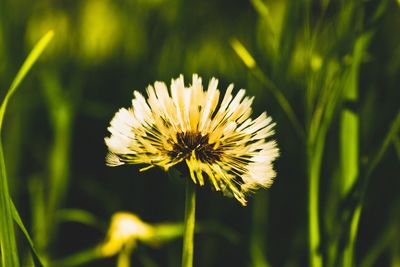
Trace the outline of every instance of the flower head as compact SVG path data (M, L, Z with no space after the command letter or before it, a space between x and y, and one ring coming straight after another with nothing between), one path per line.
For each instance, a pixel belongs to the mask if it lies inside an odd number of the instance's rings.
M111 221L111 224L108 231L107 236L106 242L100 246L100 250L102 255L107 256L111 256L118 253L120 251L125 248L125 249L132 250L135 246L137 241L140 240L145 241L152 238L154 235L154 229L148 224L139 219L140 218L133 214L124 212L119 212L114 214Z
M218 87L218 80L214 78L210 80L207 90L203 90L202 79L194 73L190 87L185 87L183 75L171 82L170 93L165 83L159 82L147 87L147 100L139 92L135 91L131 109L122 108L117 112L112 120L108 129L112 136L104 138L109 150L106 161L109 166L115 166L125 164L147 164L145 169L155 166L161 167L165 170L180 163L185 164L188 168L190 176L194 183L203 186L207 180L215 190L230 193L245 206L246 202L245 194L261 187L268 187L272 184L275 173L271 163L277 158L279 151L275 141L266 139L274 133L273 128L275 124L265 112L255 119L249 118L252 112L251 105L254 98L245 96L245 90L241 89L236 95L232 95L233 85L229 85L221 101Z

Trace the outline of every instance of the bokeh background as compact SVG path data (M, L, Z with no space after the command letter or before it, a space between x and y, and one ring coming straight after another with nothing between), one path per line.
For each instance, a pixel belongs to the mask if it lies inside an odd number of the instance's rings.
M107 149L103 140L110 120L120 107L129 107L133 90L144 92L145 87L157 80L167 82L183 73L189 85L192 73L200 74L205 85L213 77L219 78L219 87L223 92L230 83L234 83L236 90L246 87L248 95L255 95L254 117L265 110L277 123L275 136L282 154L274 166L278 174L273 186L250 197L248 207L243 207L236 201L208 188L198 188L197 221L200 227L195 239L195 266L311 266L308 256L309 195L317 195L320 239L318 250L323 256L325 266L342 266L339 252L347 245L346 216L353 213L352 198L354 191L363 193L354 201L362 206L354 252L355 266L400 266L400 142L398 131L394 133L368 178L363 178L391 128L400 108L400 2L392 0L372 1L287 0L217 1L151 0L89 0L73 1L51 0L1 0L0 5L0 91L3 96L24 59L35 44L48 30L54 30L55 36L12 100L6 114L3 137L7 170L12 197L41 255L51 263L95 246L104 240L111 216L118 211L133 212L149 223L182 222L184 209L184 180L169 177L163 170L155 168L139 173L140 166L105 167ZM181 239L177 238L157 248L139 244L131 256L133 266L180 266ZM116 256L87 262L81 266L116 266ZM320 162L314 163L312 144L314 138L322 141ZM320 113L327 115L322 119L324 127L313 137L313 119ZM312 191L310 170L318 169L319 192ZM24 258L28 250L20 234L20 257ZM249 56L237 47L246 48L258 65L249 64Z

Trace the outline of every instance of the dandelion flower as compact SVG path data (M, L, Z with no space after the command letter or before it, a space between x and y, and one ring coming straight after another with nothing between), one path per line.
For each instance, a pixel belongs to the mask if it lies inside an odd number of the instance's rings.
M96 258L110 257L118 255L118 263L121 261L129 261L131 253L135 250L139 243L154 247L158 247L165 243L175 239L183 234L183 225L180 223L171 223L151 224L143 221L135 214L128 212L115 212L112 216L105 240L99 244L94 252L97 257ZM121 265L116 266L130 266L129 264ZM91 261L91 258L86 259Z
M148 224L142 221L140 218L133 214L124 212L119 212L113 215L108 233L106 242L100 247L101 251L101 255L106 256L111 256L120 252L123 248L131 250L135 247L137 240L145 241L151 239L154 235L154 229Z
M223 97L218 88L218 80L214 78L210 79L207 90L203 90L202 79L195 73L192 78L192 83L189 87L185 87L183 75L176 79L172 79L170 89L162 82L157 82L147 87L147 100L139 91L134 91L134 97L131 108L122 108L117 112L112 120L108 129L112 136L104 138L109 151L106 161L109 166L115 166L125 164L143 164L147 165L143 170L156 166L160 167L167 171L170 167L180 164L186 165L192 181L202 187L206 182L217 191L222 191L234 196L241 204L246 205L246 195L261 187L267 188L271 185L276 174L271 163L277 158L279 152L275 140L266 140L274 134L272 119L264 112L255 119L251 119L253 97L245 96L245 90L241 89L237 94L233 94L233 84L229 85Z

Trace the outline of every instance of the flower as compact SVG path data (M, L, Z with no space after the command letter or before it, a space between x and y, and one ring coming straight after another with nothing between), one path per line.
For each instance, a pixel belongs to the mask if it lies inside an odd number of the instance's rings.
M136 247L140 243L153 247L157 247L165 243L182 236L183 232L183 225L180 223L168 223L152 224L145 222L139 218L136 214L128 212L115 212L112 216L105 240L96 247L96 254L100 257L110 257L121 253L129 255L133 252Z
M114 166L125 164L144 164L148 165L143 170L156 166L160 167L167 171L171 167L180 163L187 166L192 181L196 184L203 186L207 180L215 190L233 195L242 205L246 205L246 194L260 187L270 187L276 174L271 163L277 158L279 152L276 141L266 139L274 134L272 119L264 112L255 119L251 119L253 97L245 97L245 90L241 89L234 97L233 92L233 84L229 85L221 102L218 88L218 80L214 78L210 80L207 91L203 89L202 80L198 75L194 74L192 78L192 83L189 87L185 87L183 76L171 81L170 95L165 83L157 82L147 87L147 101L139 91L134 91L134 97L131 108L122 108L116 113L109 126L110 137L104 138L109 150L106 160L107 165Z
M123 249L127 249L129 251L133 250L138 240L146 241L154 237L154 230L152 226L140 220L140 218L133 214L125 212L119 212L114 214L111 221L111 224L108 231L106 242L100 246L100 251L101 255L106 256L111 256L116 254Z

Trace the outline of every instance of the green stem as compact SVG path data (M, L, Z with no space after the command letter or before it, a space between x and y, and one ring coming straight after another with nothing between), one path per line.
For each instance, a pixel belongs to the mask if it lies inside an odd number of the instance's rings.
M353 256L354 258L354 252L357 238L358 226L362 210L362 206L360 204L356 209L353 215L352 219L350 223L350 231L349 240L347 245L344 249L343 256L343 266L345 267L349 267L354 266L354 261Z
M315 267L322 267L322 257L320 251L320 236L319 213L319 196L320 170L323 150L324 146L324 139L320 137L316 139L314 145L312 140L308 140L308 175L309 179L308 206L309 224L308 222L309 230L309 254L310 266Z
M195 187L192 183L188 178L186 186L185 209L185 213L184 224L185 224L183 240L182 259L182 267L193 267L193 261L194 239L195 219L196 199L196 192Z
M0 137L0 257L0 266L19 266L19 260L18 256L16 236L15 236L13 220L12 215L12 202L8 187L8 183L5 164L2 143L2 141Z
M130 258L131 250L127 249L123 249L118 255L117 262L117 267L130 267Z
M319 189L319 178L312 169L309 178L309 195L308 193L309 198L308 202L309 206L309 250L310 266L317 267L322 266L322 259L319 253L320 238L319 233L319 205L318 201ZM313 168L313 166L310 167Z
M252 226L250 246L251 258L251 266L264 267L271 267L267 260L265 252L266 252L266 244L265 239L267 226L268 202L268 197L267 192L259 192L255 198L254 198L252 215L253 219Z

